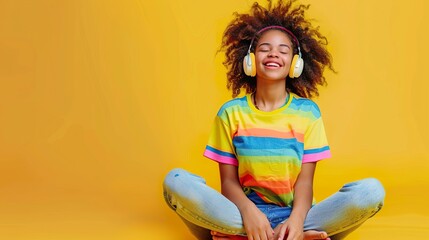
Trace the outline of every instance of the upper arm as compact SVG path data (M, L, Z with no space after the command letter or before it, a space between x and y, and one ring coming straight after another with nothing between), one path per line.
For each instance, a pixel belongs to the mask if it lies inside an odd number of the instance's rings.
M225 182L230 181L239 182L238 173L238 167L234 165L229 164L219 163L219 169L221 182L222 184Z
M222 194L229 196L228 195L232 192L242 188L241 187L239 182L238 171L238 167L234 165L228 164L219 163L219 169L221 182L221 186Z
M297 180L297 184L305 183L308 184L312 184L313 182L316 166L317 162L311 162L307 163L303 163Z

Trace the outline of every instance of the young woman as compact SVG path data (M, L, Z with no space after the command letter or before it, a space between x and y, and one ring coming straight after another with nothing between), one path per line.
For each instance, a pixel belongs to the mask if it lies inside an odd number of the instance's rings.
M331 156L320 111L316 103L309 99L318 94L317 86L326 83L322 73L326 66L332 69L330 55L325 48L326 40L305 17L306 6L280 0L274 7L270 1L266 9L255 2L248 14L237 14L225 30L222 46L226 53L225 65L228 69L228 88L232 89L234 99L225 103L218 112L204 155L219 163L222 194L205 185L205 180L182 169L174 169L167 176L164 182L165 199L171 208L175 210L198 239L246 239L257 240L280 239L342 239L381 209L384 198L384 190L380 182L372 178L361 180L344 185L339 191L323 201L316 203L313 198L313 179L317 162ZM245 96L237 97L242 89L246 90Z

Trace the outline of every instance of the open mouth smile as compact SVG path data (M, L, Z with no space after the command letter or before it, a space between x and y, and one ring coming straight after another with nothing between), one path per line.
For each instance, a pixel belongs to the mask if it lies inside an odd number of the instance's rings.
M280 64L276 62L268 62L264 63L264 67L265 66L269 68L277 68L281 67L281 64Z

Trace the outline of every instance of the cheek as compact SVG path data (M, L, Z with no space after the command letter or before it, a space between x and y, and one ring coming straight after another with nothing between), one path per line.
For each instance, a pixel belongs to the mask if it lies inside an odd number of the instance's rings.
M258 55L255 55L255 65L257 70L263 68L262 58L259 56L258 58Z
M290 55L286 56L283 60L285 64L285 66L289 68L291 64L293 56L292 55L288 56Z
M256 53L255 56L255 60L256 64L260 64L263 58L263 55L262 57L260 53Z

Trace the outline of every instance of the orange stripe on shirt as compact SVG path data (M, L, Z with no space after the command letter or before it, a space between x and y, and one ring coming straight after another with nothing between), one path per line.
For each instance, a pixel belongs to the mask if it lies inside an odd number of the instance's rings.
M299 142L303 142L304 140L304 134L292 131L288 132L283 132L267 129L255 128L253 128L249 129L238 129L236 136L256 136L265 137L284 138L288 139L292 138L296 138Z
M292 187L294 183L291 183L290 179L286 180L276 181L272 181L256 180L253 176L249 174L246 174L240 177L240 183L245 186L248 187L252 188L252 186L261 188L268 189L277 195L290 193L292 191Z

